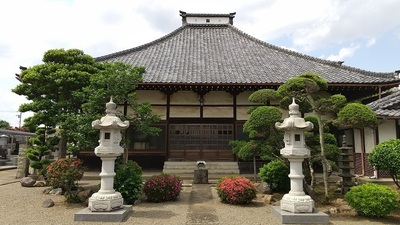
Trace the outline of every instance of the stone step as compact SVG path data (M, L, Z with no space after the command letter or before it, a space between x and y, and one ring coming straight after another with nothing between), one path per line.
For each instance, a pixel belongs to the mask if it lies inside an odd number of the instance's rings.
M195 169L197 169L197 165L196 162L183 162L167 161L165 162L164 163L163 171L164 173L173 174L193 174ZM209 175L213 174L229 174L231 175L240 173L238 163L236 162L206 162L206 167L208 170Z

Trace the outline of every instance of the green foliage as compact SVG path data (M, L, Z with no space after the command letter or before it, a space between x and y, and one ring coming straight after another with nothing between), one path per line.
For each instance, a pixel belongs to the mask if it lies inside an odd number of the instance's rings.
M261 138L266 137L276 132L274 126L276 122L281 120L282 114L280 110L275 107L269 106L260 106L254 110L251 114L249 119L245 123L243 128L244 132L249 133L249 138L253 139L256 138Z
M317 120L315 116L308 116L304 119L313 123L315 127L311 131L305 132L305 139L307 147L311 150L311 156L309 159L312 164L318 163L319 164L321 163L321 159L320 154L321 154L320 141L319 126ZM337 141L335 137L332 133L329 133L329 126L324 125L324 145L326 158L335 163L340 155L340 150L337 145Z
M308 95L316 93L322 90L326 90L328 86L327 82L324 79L313 73L308 72L308 73L301 74L300 76L289 79L288 81L280 86L277 91L280 96L296 97L296 98L301 100L306 99Z
M46 172L46 167L50 164L50 160L48 158L52 151L58 143L59 139L55 134L55 129L47 128L41 128L37 127L36 132L36 136L29 140L33 147L27 148L27 157L30 162L30 167L38 170L40 174L42 174L45 178Z
M336 126L338 126L346 128L356 128L360 129L366 127L373 127L377 125L377 119L376 115L372 109L365 105L358 103L350 103L341 109L337 115L337 119L334 120L333 123Z
M242 140L231 140L229 143L232 148L233 153L237 155L238 155L241 148L245 146L247 142ZM240 156L239 158L241 158Z
M271 89L263 89L256 91L251 94L248 99L250 102L257 103L261 103L265 105L266 105L271 101L278 100L279 98L275 90Z
M380 143L376 146L374 148L370 154L368 158L372 166L376 167L376 169L386 171L389 173L396 185L400 188L399 178L400 176L400 139L391 139Z
M308 101L300 100L301 99L296 99L296 104L300 105L299 106L299 111L305 113L312 112L312 107ZM280 102L280 108L287 110L289 109L289 105L292 104L293 100L293 98L289 96L283 96Z
M137 113L129 118L133 124L137 124L137 129L147 134L156 134L159 130L149 125L159 121L159 117L152 115L150 105L136 103L135 92L138 82L142 82L142 75L146 70L142 67L133 67L119 62L111 63L100 63L82 51L77 49L66 50L62 49L54 49L46 52L43 57L43 64L36 65L21 72L21 83L12 90L16 94L25 96L31 102L20 105L20 112L33 111L34 115L26 120L24 125L30 129L40 124L45 124L52 127L58 127L62 145L60 145L61 156L65 156L68 142L68 152L75 154L82 149L92 149L97 145L98 137L98 132L90 127L91 122L104 116L104 106L110 100L110 96L114 96L114 102L121 105L127 103L129 107L133 107Z
M157 202L172 201L176 200L180 193L182 188L182 186L180 178L169 174L162 173L162 174L153 176L148 180L146 182L144 186L143 191L146 196L148 201L153 202Z
M287 192L290 188L290 180L288 176L290 171L289 170L288 166L285 165L282 161L278 160L274 160L265 165L261 168L260 169L259 175L262 181L263 181L269 184L271 191L283 192Z
M305 116L304 119L305 121L309 121L309 122L313 123L313 129L308 132L311 132L315 134L318 134L319 132L319 126L317 118L314 116ZM329 128L324 122L324 132L329 132Z
M133 110L135 112L134 115L128 115L128 119L133 122L135 126L135 130L145 137L158 135L158 134L161 130L160 128L152 126L154 124L160 121L161 119L160 115L155 115L151 113L152 111L152 107L150 103L143 103L141 104L132 104Z
M50 185L54 188L62 188L63 192L68 193L76 189L78 185L77 182L82 179L85 169L83 165L83 161L79 159L71 158L63 158L55 161L50 164L47 168L47 175L50 180Z
M217 191L218 195L223 203L232 204L249 204L252 200L256 198L256 194L257 192L255 188L253 183L248 179L244 177L238 176L230 176L228 177L224 177L218 180L216 186Z
M398 197L398 193L386 186L372 183L366 183L359 186L352 187L350 191L345 194L344 198L348 203L351 207L355 209L358 215L370 217L382 217L387 215L394 211L399 206Z
M11 127L10 123L4 120L0 120L0 129L7 129L11 128Z
M117 163L115 169L116 175L114 178L114 189L119 192L120 192L126 204L134 204L138 198L141 192L142 186L142 170L140 166L135 162L131 160L129 160L125 163L121 161Z

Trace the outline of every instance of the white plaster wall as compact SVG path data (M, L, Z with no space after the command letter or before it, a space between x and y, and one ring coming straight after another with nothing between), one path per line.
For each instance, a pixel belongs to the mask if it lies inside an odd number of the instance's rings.
M248 101L248 97L254 92L250 91L244 91L237 95L237 105L258 105L254 103Z
M204 96L204 105L216 105L225 104L229 104L233 105L233 96L227 92L223 91L211 91Z
M152 106L153 114L161 116L161 120L166 120L166 106Z
M391 139L395 139L396 137L396 120L386 120L386 121L378 125L379 138L379 142L382 142Z
M354 147L355 153L361 153L361 143L360 130L358 129L354 129Z
M139 103L148 102L152 104L166 104L167 102L167 100L166 95L159 91L145 90L137 90L136 93L137 98Z
M366 153L370 153L374 147L375 145L375 131L371 128L366 127L365 129L364 127L365 144L365 151Z
M170 117L174 117L189 118L189 117L194 118L199 118L200 116L200 107L194 107L196 106L191 107L185 106L171 106L170 109Z
M152 112L153 114L161 116L161 119L164 120L166 119L166 106L152 106ZM132 116L133 114L134 116L134 111L129 106L127 109L127 114ZM121 109L122 110L123 110L122 106Z
M187 17L186 19L187 23L192 24L228 24L229 22L229 18L227 17ZM208 20L210 22L207 22L207 18Z
M236 111L237 120L247 120L249 115L248 113L247 115L248 108L250 107L244 106L237 106Z
M233 107L203 107L203 116L207 118L233 118Z
M196 92L190 91L179 91L174 93L173 93L170 98L170 103L173 104L185 104L200 105L199 98L199 97Z

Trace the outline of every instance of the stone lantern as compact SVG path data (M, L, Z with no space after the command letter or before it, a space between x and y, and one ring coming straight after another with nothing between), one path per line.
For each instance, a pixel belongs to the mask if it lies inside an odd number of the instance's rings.
M0 157L5 159L6 157L7 159L7 152L8 140L8 136L4 134L0 136Z
M99 120L92 121L92 127L100 130L100 135L99 146L95 148L95 154L102 159L102 167L100 175L101 179L101 185L100 190L89 198L89 204L88 208L93 212L108 212L123 208L123 199L121 193L117 192L113 189L114 179L115 174L114 169L116 158L123 153L123 148L119 145L121 140L121 130L129 127L129 121L122 122L115 114L116 112L116 105L111 99L106 105L106 115Z
M310 156L310 150L306 146L305 142L304 131L313 129L313 123L304 121L304 118L300 117L299 107L295 102L295 98L289 107L289 117L284 119L282 123L276 122L275 127L279 130L284 130L284 139L285 147L280 150L281 155L289 160L290 164L290 174L289 174L291 189L289 193L284 195L281 201L281 210L282 210L294 213L309 213L313 212L314 206L314 202L311 197L305 194L303 190L303 180L304 176L302 172L302 161Z

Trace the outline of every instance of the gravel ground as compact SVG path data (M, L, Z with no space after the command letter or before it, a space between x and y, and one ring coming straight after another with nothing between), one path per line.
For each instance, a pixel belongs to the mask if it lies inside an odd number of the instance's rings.
M126 221L121 223L102 222L90 222L74 221L74 214L86 207L84 205L74 204L66 204L63 196L46 195L41 192L47 187L35 187L29 188L21 187L19 182L0 186L0 223L13 225L26 224L32 225L37 224L43 225L52 224L56 225L73 224L89 225L94 224L129 224L142 225L155 224L166 225L171 224L178 225L211 224L209 225L226 224L233 225L237 224L244 225L276 225L281 223L278 220L272 213L271 207L262 202L261 196L249 205L243 206L239 206L223 204L218 200L215 189L212 185L207 184L184 187L178 200L174 202L158 203L149 203L144 200L133 206L133 212ZM391 217L384 219L376 220L363 218L352 215L342 215L330 215L330 225L355 225L400 224L399 217ZM79 183L85 187L92 186L100 183L98 180L85 180ZM48 208L42 208L43 201L50 198L55 202L55 206Z

